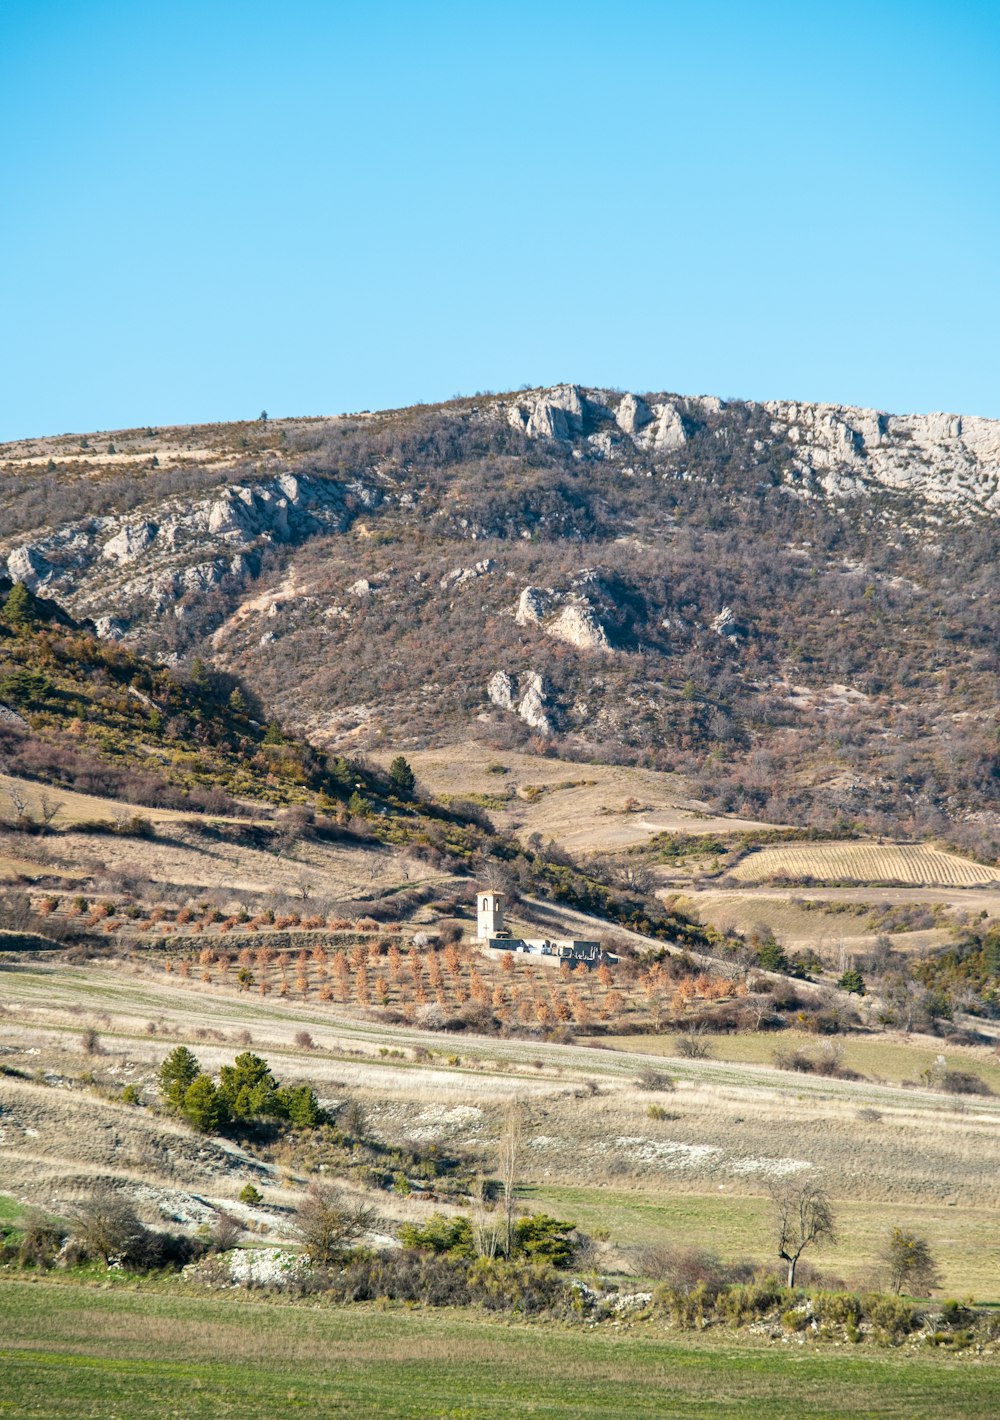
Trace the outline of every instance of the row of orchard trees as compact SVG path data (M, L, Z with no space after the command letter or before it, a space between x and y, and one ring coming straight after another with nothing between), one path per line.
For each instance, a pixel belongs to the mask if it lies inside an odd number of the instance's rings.
M503 1023L548 1027L565 1023L585 1027L595 1022L610 1023L628 1016L645 1019L655 1030L673 1013L683 1013L699 1001L712 1002L746 994L746 986L722 976L693 971L679 975L676 962L655 962L640 970L603 963L594 971L584 963L533 964L508 952L485 958L478 951L451 942L441 950L402 949L394 938L373 938L349 948L329 949L322 944L293 951L248 945L235 952L207 944L196 958L166 959L163 969L187 979L196 972L204 983L233 981L241 991L339 1003L398 1008L404 1012L433 1003L445 1011L473 1005L493 1014Z

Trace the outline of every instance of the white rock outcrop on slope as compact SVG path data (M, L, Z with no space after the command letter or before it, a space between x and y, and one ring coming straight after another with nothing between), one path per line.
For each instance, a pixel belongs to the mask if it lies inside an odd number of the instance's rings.
M591 605L585 599L566 604L555 618L546 624L544 629L548 635L582 649L608 651L612 649L605 630Z
M517 688L513 677L503 670L496 670L487 682L487 691L490 701L499 708L510 711L515 709Z
M898 416L854 407L774 401L762 405L771 417L772 435L789 440L796 456L787 476L789 481L834 496L855 496L878 486L919 497L931 503L1000 511L1000 421L941 413Z
M542 623L552 604L553 592L528 585L522 590L515 613L515 624L522 626Z
M542 675L532 671L525 679L525 690L518 708L518 713L528 726L546 735L552 735L555 727L549 699L549 689Z
M726 604L711 622L711 630L717 635L732 638L738 637L742 630L731 607Z
M941 505L1000 512L1000 421L946 413L895 415L872 409L791 401L769 401L762 404L726 403L713 395L661 398L565 385L500 402L511 423L531 437L573 441L576 456L598 459L620 458L631 446L655 460L684 448L702 421L724 419L727 411L764 410L771 418L771 440L759 440L753 447L761 453L773 442L792 451L785 473L786 482L802 493L838 497L858 495L883 488ZM739 420L733 429L736 438L745 438L745 425Z
M626 393L619 404L615 417L619 428L628 435L634 435L647 425L654 420L654 416L645 400L631 393Z
M346 524L345 492L349 491L366 506L379 502L380 491L363 489L357 481L346 488L328 479L283 474L257 482L240 482L190 501L170 497L155 507L155 518L134 515L90 517L59 526L27 542L5 546L0 554L0 567L9 577L66 603L77 614L90 615L119 628L144 615L160 613L189 594L212 589L231 579L244 580L250 569L246 552L305 537L322 530L341 530ZM183 618L187 608L177 606L174 614Z
M495 561L489 557L476 563L471 567L459 567L440 578L439 585L442 590L449 590L459 587L488 574L494 570L496 566Z

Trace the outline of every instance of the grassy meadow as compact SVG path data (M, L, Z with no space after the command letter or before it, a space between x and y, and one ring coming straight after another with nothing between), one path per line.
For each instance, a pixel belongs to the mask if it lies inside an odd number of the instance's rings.
M481 1417L659 1417L737 1417L752 1413L760 1420L865 1416L978 1420L995 1416L1000 1375L995 1364L970 1356L812 1351L807 1344L708 1340L651 1328L591 1331L569 1326L498 1322L478 1315L259 1303L226 1297L169 1297L153 1290L99 1291L67 1285L2 1281L0 1285L0 1412L26 1420L159 1420L183 1414L186 1420L264 1420L305 1411L324 1416L474 1419Z

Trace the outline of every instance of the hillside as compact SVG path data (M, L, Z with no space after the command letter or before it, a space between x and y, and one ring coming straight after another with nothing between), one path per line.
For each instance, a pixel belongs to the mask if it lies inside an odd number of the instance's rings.
M0 510L8 574L93 621L102 638L184 666L195 656L234 676L312 741L336 748L427 747L478 738L488 745L679 771L712 811L829 827L850 820L877 832L942 836L993 861L1000 850L995 694L998 653L988 610L997 591L996 524L1000 431L991 421L939 415L902 417L822 406L625 394L566 386L375 414L24 441L0 449Z

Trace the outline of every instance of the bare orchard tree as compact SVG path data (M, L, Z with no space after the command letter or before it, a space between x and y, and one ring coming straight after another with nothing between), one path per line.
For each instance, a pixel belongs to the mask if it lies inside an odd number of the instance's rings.
M518 1172L524 1145L523 1107L521 1101L515 1098L508 1102L504 1112L498 1150L498 1170L501 1184L503 1221L502 1250L509 1257L513 1248L515 1195Z
M812 1183L791 1178L775 1181L769 1190L773 1206L778 1242L778 1256L787 1263L787 1285L794 1288L796 1268L800 1257L807 1247L821 1241L834 1241L836 1236L832 1209L827 1195L822 1188Z

